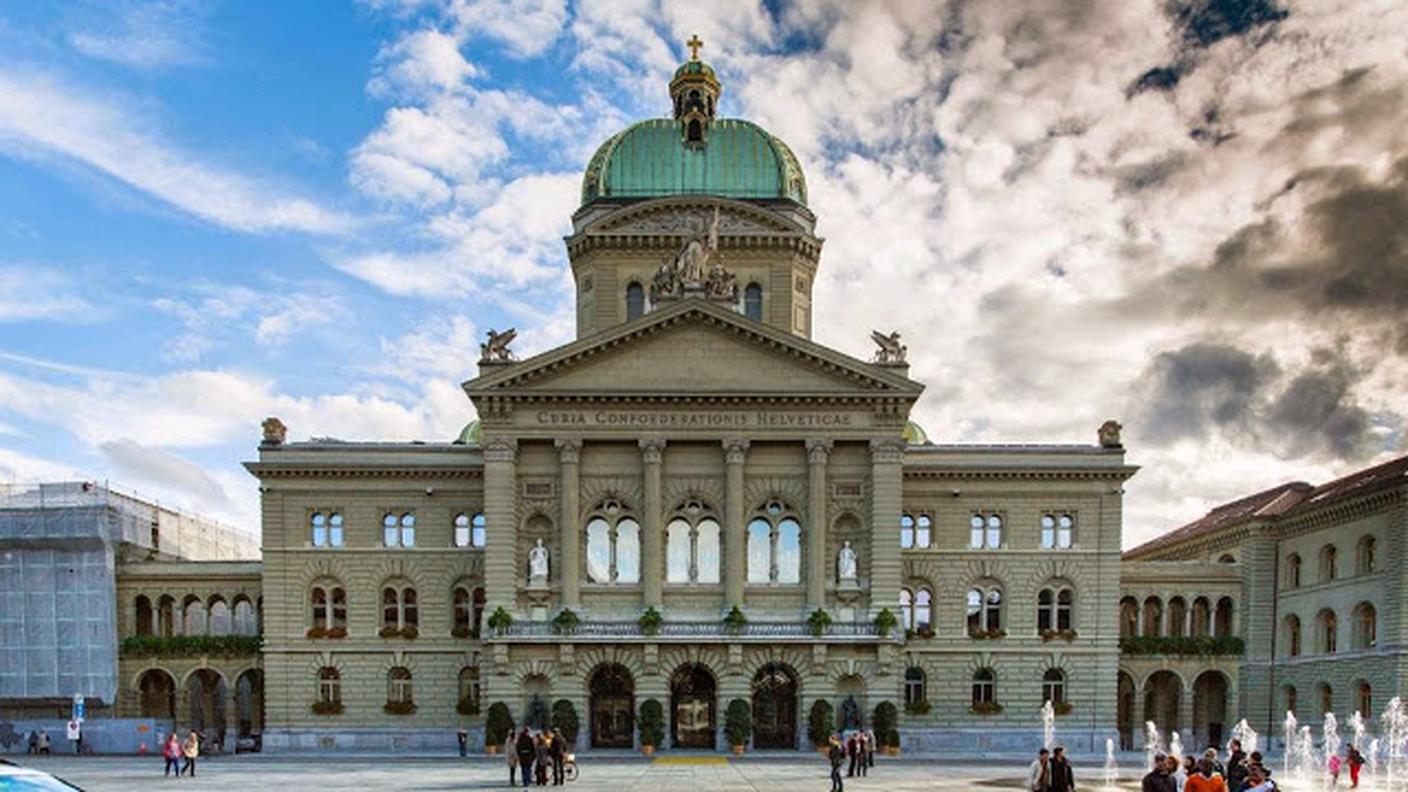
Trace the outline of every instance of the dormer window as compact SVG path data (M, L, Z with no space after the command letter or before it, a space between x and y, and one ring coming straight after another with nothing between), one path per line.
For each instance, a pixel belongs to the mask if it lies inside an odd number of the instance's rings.
M687 142L701 144L704 142L703 135L703 125L698 119L688 122L686 138Z

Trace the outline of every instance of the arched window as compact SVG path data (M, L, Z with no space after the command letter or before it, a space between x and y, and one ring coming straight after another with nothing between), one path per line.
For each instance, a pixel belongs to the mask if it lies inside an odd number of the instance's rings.
M408 586L399 588L388 584L382 591L382 634L392 631L404 631L408 628L418 628L418 607L416 590Z
M627 321L639 318L645 314L645 294L642 285L638 282L632 281L627 285L625 295Z
M1337 620L1333 610L1325 609L1320 612L1317 619L1319 631L1320 649L1322 653L1331 654L1337 652Z
M1355 608L1355 616L1354 647L1359 650L1370 650L1376 648L1377 642L1377 627L1376 610L1373 605L1367 602L1362 602Z
M1073 545L1074 527L1075 523L1073 515L1067 514L1046 514L1041 517L1041 548L1046 549L1070 549Z
M997 549L1002 546L1003 538L1003 521L1000 515L979 513L972 516L970 520L970 549Z
M1371 719L1373 710L1372 693L1371 687L1367 681L1360 680L1356 689L1356 697L1357 711L1367 720Z
M744 313L746 317L758 321L763 321L763 294L762 287L754 281L746 286L744 292Z
M1176 596L1169 600L1167 614L1167 634L1173 637L1184 637L1187 633L1187 607L1186 602L1182 597Z
M185 601L183 607L183 635L205 635L207 631L207 611L203 602L193 596L188 596Z
M1317 687L1319 702L1320 713L1322 716L1333 711L1333 689L1326 683L1320 683Z
M320 703L331 705L340 703L341 697L340 674L336 668L329 666L324 666L319 671L318 678L317 699Z
M235 598L233 612L233 630L236 635L254 636L259 634L258 617L253 603L245 596Z
M144 636L153 634L153 609L150 599L145 595L138 595L134 601L135 629L135 634Z
M1037 628L1039 633L1045 633L1072 630L1073 592L1069 587L1055 586L1042 589L1038 595L1038 611Z
M453 546L462 548L470 546L471 536L470 515L463 513L459 513L454 517L453 538Z
M1301 587L1301 571L1302 565L1301 558L1297 553L1293 553L1286 557L1285 587L1292 589Z
M1366 535L1359 540L1356 550L1356 574L1362 575L1371 574L1376 571L1376 538L1371 535Z
M1296 687L1292 685L1288 685L1283 689L1284 695L1284 699L1285 711L1289 713L1294 714L1297 708L1298 702L1298 695Z
M1052 668L1047 670L1044 674L1042 684L1042 697L1043 703L1048 701L1055 705L1065 703L1065 676L1061 670Z
M919 631L932 631L932 594L928 588L919 588L915 594L914 617L914 628Z
M1139 609L1137 600L1132 597L1123 597L1120 602L1120 638L1136 637L1138 631Z
M405 667L398 666L392 668L388 673L388 703L409 705L414 703L411 672Z
M469 637L472 633L472 621L471 594L468 588L464 586L455 586L452 597L453 619L452 634L456 637Z
M1162 636L1163 604L1159 598L1153 596L1146 598L1143 607L1143 616L1142 635L1149 636Z
M907 514L901 516L900 545L901 549L909 549L915 547L915 522L913 517Z
M693 143L698 143L703 141L703 127L701 122L697 119L689 121L687 128L687 141Z
M980 668L973 673L971 690L972 704L974 708L981 708L990 706L996 703L995 675L992 669L986 668Z
M670 583L697 583L714 584L720 582L720 526L699 501L688 501L680 507L678 515L666 527L666 581Z
M1235 555L1229 554L1222 554L1218 559L1218 563L1225 564L1232 564L1236 563Z
M415 547L415 514L407 513L399 515L387 513L383 516L384 546L389 547Z
M967 592L966 602L968 631L971 636L982 637L998 637L1002 630L1002 591L998 588L982 588L974 587Z
M1298 616L1291 614L1285 618L1285 646L1287 656L1292 657L1300 656L1302 649L1302 633L1301 622Z
M1219 638L1226 638L1232 635L1233 615L1234 606L1231 597L1223 597L1218 600L1215 613L1214 626L1214 635Z
M1189 634L1195 637L1211 635L1212 622L1211 615L1211 606L1208 599L1200 596L1194 600L1192 611L1192 626Z
M314 512L310 518L311 544L316 547L342 547L344 538L343 517L340 512Z
M912 665L906 669L904 677L904 702L907 709L908 709L927 701L926 684L926 673L920 668Z
M918 548L927 548L931 546L932 540L932 519L929 515L921 514L916 517L915 538L914 546Z
M480 707L481 692L478 666L472 665L461 669L458 676L458 687L460 710L471 713L479 712Z
M912 593L906 589L901 589L899 596L902 626L906 631L914 629L913 597Z
M168 637L177 634L178 622L176 615L176 607L174 598L169 595L163 595L158 600L156 629L161 636Z
M640 525L616 500L606 500L599 505L594 516L587 522L587 568L589 581L598 584L638 584L640 579Z
M1334 581L1337 576L1337 548L1333 545L1326 545L1320 550L1319 573L1319 582L1324 583Z
M231 613L229 607L222 598L217 596L212 598L209 605L209 613L208 634L215 636L225 636L231 633L232 624Z
M801 526L789 506L778 501L770 501L748 525L747 568L746 578L749 583L764 584L796 584L800 582L801 556Z

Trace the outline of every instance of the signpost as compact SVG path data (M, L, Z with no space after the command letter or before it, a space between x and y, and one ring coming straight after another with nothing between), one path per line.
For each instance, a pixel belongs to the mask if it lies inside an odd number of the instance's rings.
M86 704L84 695L80 693L74 695L72 707L72 719L80 723L85 720L86 714Z

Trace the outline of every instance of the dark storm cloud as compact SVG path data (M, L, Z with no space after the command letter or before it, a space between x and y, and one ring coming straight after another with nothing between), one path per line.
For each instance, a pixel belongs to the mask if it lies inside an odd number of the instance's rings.
M1318 454L1346 460L1363 460L1380 450L1375 433L1375 417L1356 403L1353 388L1364 376L1343 361L1342 350L1316 350L1310 368L1288 375L1270 354L1255 355L1226 342L1199 342L1157 355L1140 377L1141 409L1137 426L1142 441L1155 445L1168 445L1183 439L1205 440L1215 435L1289 459ZM1401 424L1398 416L1380 416L1382 423Z
M1151 68L1133 81L1126 92L1131 96L1149 90L1172 90L1181 79L1196 68L1202 51L1226 38L1264 32L1275 23L1289 17L1289 11L1273 0L1172 0L1165 5L1165 12L1172 22L1180 40L1175 56L1170 63Z

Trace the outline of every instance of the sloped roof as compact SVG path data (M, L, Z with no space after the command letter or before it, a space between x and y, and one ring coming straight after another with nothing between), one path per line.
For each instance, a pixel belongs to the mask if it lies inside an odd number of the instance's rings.
M1381 488L1402 484L1408 476L1408 456L1404 456L1373 467L1358 471L1315 488L1309 495L1298 503L1295 511L1299 513L1314 510L1345 499L1369 493Z

